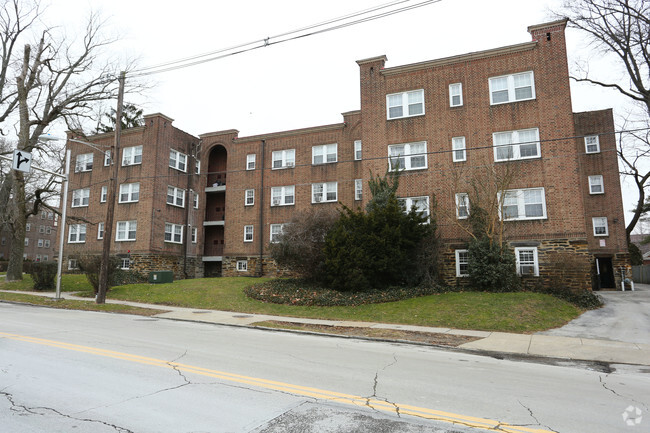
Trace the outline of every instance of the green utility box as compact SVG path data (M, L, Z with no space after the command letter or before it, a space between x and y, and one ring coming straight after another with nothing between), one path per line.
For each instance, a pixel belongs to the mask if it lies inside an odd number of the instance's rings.
M173 277L174 275L172 271L156 271L149 273L149 283L169 283L173 282Z

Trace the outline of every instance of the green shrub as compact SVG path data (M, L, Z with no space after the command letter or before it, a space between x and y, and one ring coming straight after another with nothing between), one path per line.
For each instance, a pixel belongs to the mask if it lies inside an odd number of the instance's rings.
M502 245L484 236L470 241L468 248L469 277L471 285L478 291L497 292L504 292L515 291L519 289L519 282L516 272L516 260L513 251L505 244Z
M34 284L33 289L39 291L50 290L54 290L56 286L56 281L55 281L58 269L57 262L51 261L46 262L35 262L31 264L29 273L33 280Z
M144 283L148 282L148 277L139 273L135 271L129 270L118 269L111 274L111 278L109 282L109 286L117 286L129 284L133 284Z
M642 252L639 247L635 244L630 242L628 245L628 250L630 255L630 259L631 265L635 266L638 265L643 265L643 256Z
M99 285L99 277L102 259L100 255L86 255L78 258L77 261L79 269L86 275L86 277L93 288L95 295L98 293ZM120 259L115 256L109 256L108 273L108 284L107 291L113 284L114 276L119 270Z

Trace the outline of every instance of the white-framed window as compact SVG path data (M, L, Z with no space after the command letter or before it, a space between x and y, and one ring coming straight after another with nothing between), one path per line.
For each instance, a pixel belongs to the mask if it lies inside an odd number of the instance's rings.
M284 150L276 151L272 152L272 169L280 169L294 167L295 165L295 149Z
M38 247L41 248L44 246L44 240L42 239L38 239Z
M246 160L246 170L254 170L256 166L256 154L248 154Z
M47 217L48 220L53 220L53 216L54 216L53 212L48 212Z
M423 115L425 114L424 101L424 90L422 89L405 92L386 95L387 105L387 119L393 119Z
M191 232L191 242L194 244L196 244L198 240L198 228L196 227L192 227Z
M589 190L590 194L603 194L604 192L604 187L603 176L601 175L591 175L593 176L588 176L589 184Z
M73 191L72 196L72 203L71 207L84 207L89 206L89 199L90 191L89 187L84 189L78 189Z
M39 225L39 228L38 232L41 233L45 233L46 230L44 225Z
M82 172L91 171L93 167L93 160L94 156L93 153L83 154L77 155L76 159L75 168L75 172Z
M46 219L47 217L47 213L44 209L42 212L41 210L41 216L40 218L42 219Z
M539 269L537 247L517 247L514 249L516 261L517 274L521 276L539 276Z
M456 209L456 213L457 219L468 219L470 212L470 204L469 197L467 193L457 193L455 195Z
M253 242L254 225L245 225L244 228L244 242Z
M139 202L139 195L140 183L126 183L120 185L119 203L124 203Z
M500 104L535 99L535 94L534 75L532 71L490 78L489 79L490 99L491 105L495 105Z
M29 244L29 238L25 238L24 241L24 246L28 246Z
M190 192L192 195L193 203L193 207L194 209L198 209L199 207L199 194L192 190L190 190Z
M183 226L179 224L165 223L165 227L164 240L165 242L176 243L182 243L183 235Z
M284 228L284 224L271 224L270 227L270 241L271 243L275 243L279 242L279 238L280 236L283 232Z
M100 199L100 203L103 203L107 201L107 186L102 186L101 188Z
M69 227L68 243L84 243L86 239L86 224L71 224Z
M254 205L254 196L255 190L253 189L249 189L245 190L245 206L250 206Z
M135 220L130 221L118 221L117 224L116 237L116 241L136 241L137 221Z
M237 271L244 272L246 272L248 269L247 264L248 266L248 261L246 260L238 260L236 265Z
M43 261L48 261L49 257L48 255L43 255Z
M331 202L337 202L337 182L326 182L324 183L320 183L312 184L312 203Z
M312 147L312 164L315 165L327 163L333 163L337 162L337 143L330 144L313 146Z
M456 277L469 277L469 257L468 250L464 249L455 250L456 273Z
M74 270L78 269L78 266L77 259L69 259L68 262L68 270Z
M26 223L26 230L27 232L31 231L31 223Z
M450 107L457 107L463 105L462 90L462 83L455 83L449 85Z
M608 223L606 217L593 217L592 220L593 230L594 236L608 236Z
M355 140L354 143L354 160L362 160L362 141L360 140Z
M172 149L170 150L169 167L170 167L183 172L186 172L187 160L187 155Z
M585 146L585 150L587 154L598 153L600 153L599 135L591 135L589 136L585 136L584 138Z
M197 160L195 159L194 173L196 174L200 174L200 170L201 164L200 160Z
M504 161L525 159L540 158L541 154L539 138L539 132L538 128L532 128L523 130L499 132L493 134L494 157L496 161Z
M292 186L272 187L271 190L271 206L278 206L295 205L295 186L291 185Z
M426 140L422 142L408 143L388 146L389 160L389 168L391 171L400 170L408 170L427 169L427 158L426 151L427 145Z
M106 150L105 152L104 150L104 166L110 166L111 164L111 152L110 150Z
M452 137L452 158L453 162L459 162L466 161L466 144L465 137L464 136L460 137Z
M423 217L428 218L430 214L429 211L429 196L421 196L419 197L413 197L399 198L398 200L400 204L404 207L405 212L408 212L414 207L416 211L419 215Z
M44 247L46 248L50 248L50 240L46 240L48 239L44 240Z
M183 189L172 186L168 186L168 189L166 203L171 205L180 207L184 207L185 194L185 190Z
M51 234L52 228L51 226L46 226L45 229L45 233L47 234Z
M126 146L123 150L122 166L127 166L141 164L142 162L142 155L143 145L127 147Z
M355 200L360 201L358 200L362 200L363 196L363 180L361 179L355 179Z
M41 260L41 256L42 255L38 254L35 257L35 261L38 262L42 261Z
M130 268L131 260L128 258L121 258L120 261L120 269L125 270L131 269Z
M104 234L105 228L104 229L105 223L103 222L99 222L97 228L97 239L100 240L104 238Z
M509 190L504 192L501 216L505 220L522 220L547 219L545 199L545 192L544 188L530 188L526 189Z

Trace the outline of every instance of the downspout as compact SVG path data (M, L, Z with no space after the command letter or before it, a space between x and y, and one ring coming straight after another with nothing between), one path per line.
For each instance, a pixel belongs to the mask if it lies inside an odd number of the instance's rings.
M260 167L261 173L260 204L259 209L259 233L260 231L259 240L259 277L262 277L264 275L263 268L263 259L264 237L264 195L265 191L264 186L265 160L265 140L261 140L261 163Z

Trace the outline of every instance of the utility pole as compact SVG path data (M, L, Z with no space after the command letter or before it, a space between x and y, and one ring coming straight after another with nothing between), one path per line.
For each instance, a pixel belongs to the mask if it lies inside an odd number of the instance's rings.
M107 200L107 212L103 242L102 257L99 278L99 285L96 300L96 304L104 304L108 288L108 266L110 266L110 250L113 233L113 224L115 209L115 198L117 194L118 176L118 170L120 159L121 119L122 115L125 80L125 72L121 71L119 78L119 87L116 114L115 135L114 144L111 149L111 154L110 161L112 165L112 173L109 184Z

